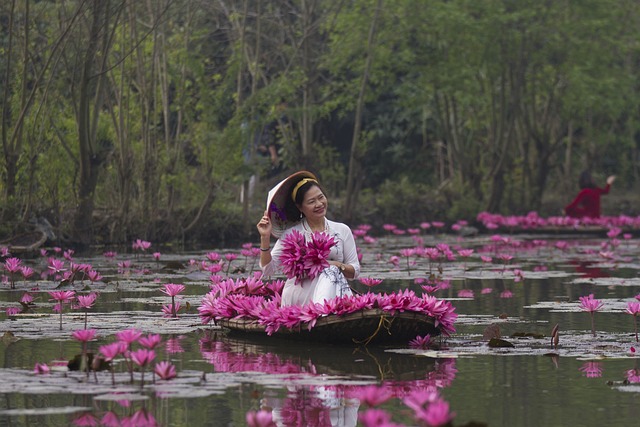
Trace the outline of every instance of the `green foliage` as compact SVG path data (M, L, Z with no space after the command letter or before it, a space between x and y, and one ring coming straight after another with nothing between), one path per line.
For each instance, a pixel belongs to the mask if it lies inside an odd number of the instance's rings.
M168 3L127 2L121 11L118 2L108 1L111 44L95 58L106 61L103 84L105 96L97 106L89 102L98 133L92 147L99 173L94 192L96 231L105 239L127 239L132 235L151 238L225 240L248 225L237 195L240 184L256 174L264 184L268 164L246 161L252 149L252 135L275 116L274 105L286 99L292 137L284 154L288 166L315 170L332 197L332 211L344 202L358 96L364 88L365 102L356 156L361 167L358 220L379 225L389 221L408 228L423 220L472 218L489 203L502 212L554 211L563 202L557 182L586 167L601 175L618 174L616 189L632 190L639 174L638 74L640 6L630 1L541 2L536 0L387 1L201 2L178 0ZM89 38L91 7L76 16L77 0L31 3L31 18L26 21L24 5L18 1L12 35L0 31L0 76L6 110L2 121L3 149L0 159L3 219L42 214L67 232L77 205L79 188L78 83ZM0 15L10 16L9 5L1 4Z
M378 229L385 223L392 223L401 228L418 227L421 222L435 220L440 220L445 217L444 212L445 206L434 190L421 183L412 180L405 176L395 180L387 180L375 191L368 189L363 191L359 198L359 202L355 222L371 224Z

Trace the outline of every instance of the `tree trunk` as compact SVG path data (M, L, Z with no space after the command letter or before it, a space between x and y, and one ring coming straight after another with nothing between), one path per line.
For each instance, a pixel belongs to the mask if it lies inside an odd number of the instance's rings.
M74 219L73 237L74 242L82 246L90 245L93 238L93 220L94 200L100 167L105 159L103 141L97 141L97 131L100 112L103 107L104 75L110 42L109 26L110 8L110 0L92 0L89 7L92 13L92 20L89 30L87 45L83 58L79 85L77 118L79 153L78 203Z
M369 82L369 76L373 59L373 52L377 21L382 8L383 0L378 0L369 31L366 50L366 59L361 79L355 115L355 120L350 152L347 184L343 214L344 220L348 221L352 220L354 207L357 203L357 189L361 184L357 182L362 176L360 165L360 158L361 154L358 148L360 144L362 121L362 116L364 108L366 90Z

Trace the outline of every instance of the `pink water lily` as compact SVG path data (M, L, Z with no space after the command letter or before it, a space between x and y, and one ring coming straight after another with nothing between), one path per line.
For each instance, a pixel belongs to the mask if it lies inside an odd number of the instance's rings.
M142 332L134 328L120 331L115 334L117 340L126 343L127 345L131 345L131 343L135 342L142 336Z
M134 363L141 367L146 367L155 359L156 355L154 351L142 348L144 349L139 349L130 353L130 356Z
M360 401L360 402L372 407L381 405L386 402L394 396L391 391L388 387L382 386L371 385L355 389L350 395L350 396L354 397Z
M18 258L13 257L5 259L4 268L9 274L10 278L11 289L15 289L15 280L14 275L21 271L22 261Z
M441 399L439 399L429 404L426 408L422 408L415 412L415 417L419 420L424 422L427 426L434 427L438 427L448 425L455 416L455 413L451 412L450 409L449 403Z
M432 337L428 334L424 336L418 336L409 342L409 347L416 349L428 349L432 342Z
M156 364L154 368L154 372L160 379L165 380L169 380L176 377L176 369L174 365L167 361L161 361Z
M592 334L595 338L596 334L595 332L594 313L600 310L605 304L599 300L595 299L593 293L587 296L579 297L580 303L580 308L584 311L589 312L591 318L591 322Z
M50 368L47 364L43 363L36 363L34 367L33 373L41 375L42 374L46 374L50 373Z
M144 349L139 349L130 353L130 357L133 362L141 368L141 388L144 384L144 378L145 368L154 360L156 356L155 351L142 348Z
M633 316L634 320L634 325L635 337L637 343L638 341L638 335L637 318L639 314L640 316L640 302L634 301L627 303L626 313L630 314Z
M373 287L378 285L383 282L383 280L369 277L361 277L359 280L362 284L368 287Z
M138 250L145 251L151 247L151 242L139 239L136 239L132 244L132 249L134 250Z
M162 341L161 335L157 334L149 334L146 336L141 337L138 339L138 343L144 347L148 349L153 349L157 347Z
M59 327L62 331L62 323L63 303L72 301L75 295L75 291L50 291L48 292L52 299L53 300L58 301L59 305L60 320Z
M306 278L314 278L322 271L329 266L328 257L331 249L335 244L335 239L326 233L320 232L314 232L309 242L306 241L304 234L294 229L282 239L283 249L280 259L282 266L282 270L287 278L295 278L297 283Z
M391 415L386 411L382 409L370 408L363 412L358 414L358 419L361 424L365 427L400 427L400 425L396 424L391 421Z
M251 411L247 412L245 417L246 421L248 427L277 427L277 424L273 421L271 412L264 410L260 410L258 411Z
M179 309L179 304L176 306L175 298L181 293L185 290L185 285L169 283L164 285L162 290L160 291L171 297L171 303L169 316L175 318L177 317L177 313ZM163 308L163 310L166 315L166 311Z
M85 343L92 340L96 337L97 331L93 329L80 329L82 330L77 330L72 332L72 337L78 341Z
M97 298L97 294L92 293L85 295L79 295L76 297L77 303L77 307L83 309L85 312L85 320L84 325L85 329L87 328L88 314L88 310L94 305Z

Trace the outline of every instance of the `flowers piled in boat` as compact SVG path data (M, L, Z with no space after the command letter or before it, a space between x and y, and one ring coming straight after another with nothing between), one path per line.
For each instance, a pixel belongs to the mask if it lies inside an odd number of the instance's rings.
M324 269L329 267L328 257L331 249L336 243L334 238L328 234L323 232L315 232L311 235L311 239L307 241L303 233L293 229L283 240L283 251L280 260L283 272L287 278L296 278L297 282L304 278L314 279Z
M312 303L302 306L281 306L282 281L262 283L261 279L255 277L248 279L231 279L212 285L212 290L202 298L202 303L198 310L203 325L223 319L243 319L254 320L264 327L267 334L272 335L282 327L295 328L305 327L311 331L319 317L331 314L346 315L363 310L378 309L392 314L396 312L417 312L433 318L435 326L444 334L449 335L455 331L454 323L457 317L454 306L449 302L427 294L417 295L414 291L406 290L381 294L369 293L358 295L340 297L320 303ZM261 282L261 286L256 286L256 281ZM246 281L252 282L251 286L247 285Z

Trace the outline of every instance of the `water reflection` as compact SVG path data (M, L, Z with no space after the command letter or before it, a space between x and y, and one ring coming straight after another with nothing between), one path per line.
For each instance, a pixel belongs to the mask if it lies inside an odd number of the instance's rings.
M450 385L457 373L454 359L434 359L408 354L398 354L386 352L381 348L362 348L338 347L318 345L307 346L289 342L286 346L274 346L273 341L261 343L230 339L216 334L203 337L200 341L200 347L203 358L213 365L215 372L259 372L279 376L286 385L284 392L270 388L266 389L260 399L260 411L271 413L272 421L281 426L355 426L362 411L391 399L403 401L414 395L413 406L406 405L419 417L421 412L428 413L431 406L444 400L439 396L439 390ZM416 404L415 395L428 395L427 399Z

